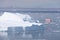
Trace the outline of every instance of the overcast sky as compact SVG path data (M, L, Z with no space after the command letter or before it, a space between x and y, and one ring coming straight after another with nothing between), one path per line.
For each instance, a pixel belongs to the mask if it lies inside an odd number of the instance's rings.
M6 7L11 8L60 8L60 0L0 0L0 8L8 8Z

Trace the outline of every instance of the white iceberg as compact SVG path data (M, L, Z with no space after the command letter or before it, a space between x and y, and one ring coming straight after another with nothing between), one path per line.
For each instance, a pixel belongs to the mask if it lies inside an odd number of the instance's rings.
M16 27L17 26L18 27L19 26L24 28L28 26L29 27L33 25L40 25L38 26L42 25L42 23L30 22L31 18L31 16L27 14L15 13L7 12L3 12L5 13L1 16L0 17L0 31L4 31L7 30L8 27ZM26 21L24 21L25 18Z

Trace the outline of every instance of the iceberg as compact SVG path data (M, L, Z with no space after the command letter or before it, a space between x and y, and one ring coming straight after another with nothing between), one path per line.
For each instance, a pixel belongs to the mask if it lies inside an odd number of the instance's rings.
M29 27L33 25L38 25L39 26L43 24L41 23L37 22L39 23L34 22L30 22L31 19L32 21L31 17L32 18L31 16L27 14L17 13L7 12L3 12L5 13L1 16L0 17L0 31L6 31L8 27L19 27L17 26L22 27L23 27L24 30L26 26L27 27L28 26ZM24 20L25 20L25 21L24 22Z

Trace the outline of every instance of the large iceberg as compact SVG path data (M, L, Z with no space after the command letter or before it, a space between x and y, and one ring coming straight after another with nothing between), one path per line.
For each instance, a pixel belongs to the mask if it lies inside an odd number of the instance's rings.
M15 26L19 27L17 26L23 27L23 29L28 26L29 27L33 25L38 25L39 26L43 24L38 22L40 21L37 22L39 23L33 22L29 22L33 20L31 19L32 17L31 16L27 14L17 13L7 12L3 12L5 13L1 16L0 17L0 31L4 31L7 30L8 27L17 27Z

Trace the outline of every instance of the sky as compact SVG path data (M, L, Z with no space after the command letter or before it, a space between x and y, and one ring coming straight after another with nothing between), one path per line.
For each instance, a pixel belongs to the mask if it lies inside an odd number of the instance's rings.
M60 0L0 0L0 8L60 8Z

